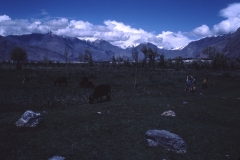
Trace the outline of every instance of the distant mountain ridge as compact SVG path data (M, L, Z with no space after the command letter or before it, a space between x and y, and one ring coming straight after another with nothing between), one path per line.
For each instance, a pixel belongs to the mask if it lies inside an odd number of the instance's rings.
M121 57L125 59L132 59L132 46L125 49L115 46L108 42L104 40L97 40L92 42L78 39L79 38L64 37L55 35L51 32L50 32L46 34L32 33L34 34L22 35L18 36L16 35L12 35L4 37L0 35L0 61L10 59L10 53L14 47L19 46L26 50L28 54L28 59L35 61L42 61L44 56L47 55L49 60L63 62L65 61L64 53L67 52L68 54L69 61L76 61L83 60L84 51L87 49L91 50L94 61L109 61L113 55L117 58L117 57ZM181 56L184 58L190 58L205 57L207 56L202 54L202 50L208 46L212 46L223 53L225 53L227 57L236 58L240 58L240 27L236 32L215 37L208 37L195 41L190 42L188 45L180 50L173 50L159 49L156 45L149 43L144 43L140 44L136 47L139 53L139 57L140 61L143 57L141 50L142 46L145 45L149 48L157 48L158 54L164 54L166 58L174 58L177 56Z
M229 56L227 57L236 58L240 58L240 28L238 28L238 29L235 33L231 34L225 46L222 51L227 55Z

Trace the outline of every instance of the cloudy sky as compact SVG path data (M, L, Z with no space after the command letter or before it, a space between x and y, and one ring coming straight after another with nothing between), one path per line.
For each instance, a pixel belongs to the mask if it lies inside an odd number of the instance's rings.
M240 26L240 0L0 0L0 35L4 36L11 35L18 35L36 33L46 33L50 31L57 35L76 37L89 40L100 39L106 40L115 45L123 48L141 43L148 42L155 44L160 48L177 48L185 46L190 42L208 36L214 36L231 32L235 32Z

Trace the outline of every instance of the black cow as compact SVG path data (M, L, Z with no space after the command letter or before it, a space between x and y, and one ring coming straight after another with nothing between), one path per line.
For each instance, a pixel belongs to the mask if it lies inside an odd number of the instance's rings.
M54 87L57 83L59 86L63 83L65 83L65 87L67 84L67 77L63 77L65 76L57 78L54 82Z
M111 86L109 85L108 85L103 84L96 86L93 94L89 96L89 102L90 104L93 103L94 99L97 99L98 102L99 97L101 101L102 97L102 96L106 96L106 100L110 100L111 96L110 98L111 90Z
M93 81L88 81L88 83L86 85L87 88L94 88L96 86L91 82Z
M83 77L81 82L79 84L81 87L86 88L94 88L95 87L91 81L89 81L87 77Z
M86 82L89 81L88 78L89 77L83 77L82 80L82 82Z

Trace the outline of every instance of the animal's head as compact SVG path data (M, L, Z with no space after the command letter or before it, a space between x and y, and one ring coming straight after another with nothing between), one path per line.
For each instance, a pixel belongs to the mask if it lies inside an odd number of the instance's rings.
M89 97L89 104L93 103L94 99L94 98L91 94Z

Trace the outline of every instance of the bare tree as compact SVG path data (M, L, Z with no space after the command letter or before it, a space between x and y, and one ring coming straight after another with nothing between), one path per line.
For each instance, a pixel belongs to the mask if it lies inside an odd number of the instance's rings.
M117 68L116 65L116 59L114 55L114 53L111 58L112 64L112 68L114 68L115 70L114 71L116 75L116 68Z
M43 60L42 60L45 66L47 66L48 61L49 63L48 52L45 52L43 58Z
M121 63L122 61L123 63L123 57L118 57L117 60L117 62Z
M166 64L167 68L168 68L172 69L174 66L172 60L172 58L168 58L166 62Z
M79 54L78 58L79 62L82 62L84 60L84 56L80 51Z
M149 57L149 66L153 68L154 70L155 64L155 59L157 55L157 48L152 49L150 48L149 47L147 54L148 59Z
M212 61L211 63L214 70L225 69L227 66L227 60L226 56L222 53L221 53L214 48L215 47L205 47L207 48L203 49L203 52L202 50L203 54L209 55L208 56Z
M68 67L69 57L69 53L66 47L65 48L64 54L65 60L65 62L66 74L68 80Z
M174 66L176 71L179 71L184 68L184 64L183 59L181 56L177 56L175 59L175 61Z
M23 49L19 47L15 47L11 52L10 56L11 60L15 61L17 62L17 66L16 67L19 72L22 68L21 67L21 62L25 60L27 60L27 52Z
M141 47L141 50L144 55L144 57L142 61L142 67L143 69L145 65L148 57L148 50L146 45L143 45L142 49Z
M84 58L87 62L88 61L89 66L92 67L93 65L92 52L88 49L86 49L85 52Z
M132 50L132 58L134 59L135 63L134 62L136 70L135 69L135 74L134 89L134 94L136 91L137 81L138 67L138 55L139 53L136 47L135 46Z
M138 64L138 57L139 53L136 47L133 47L132 50L132 57L136 64L137 62Z
M165 59L164 58L165 56L164 55L160 55L159 62L158 66L159 65L163 70L166 66Z
M158 55L157 50L157 48L151 49L153 48L147 48L146 44L145 46L144 44L142 48L141 49L141 50L144 55L144 58L142 62L142 67L144 67L148 58L149 62L149 67L152 67L154 70L155 64L155 59Z

